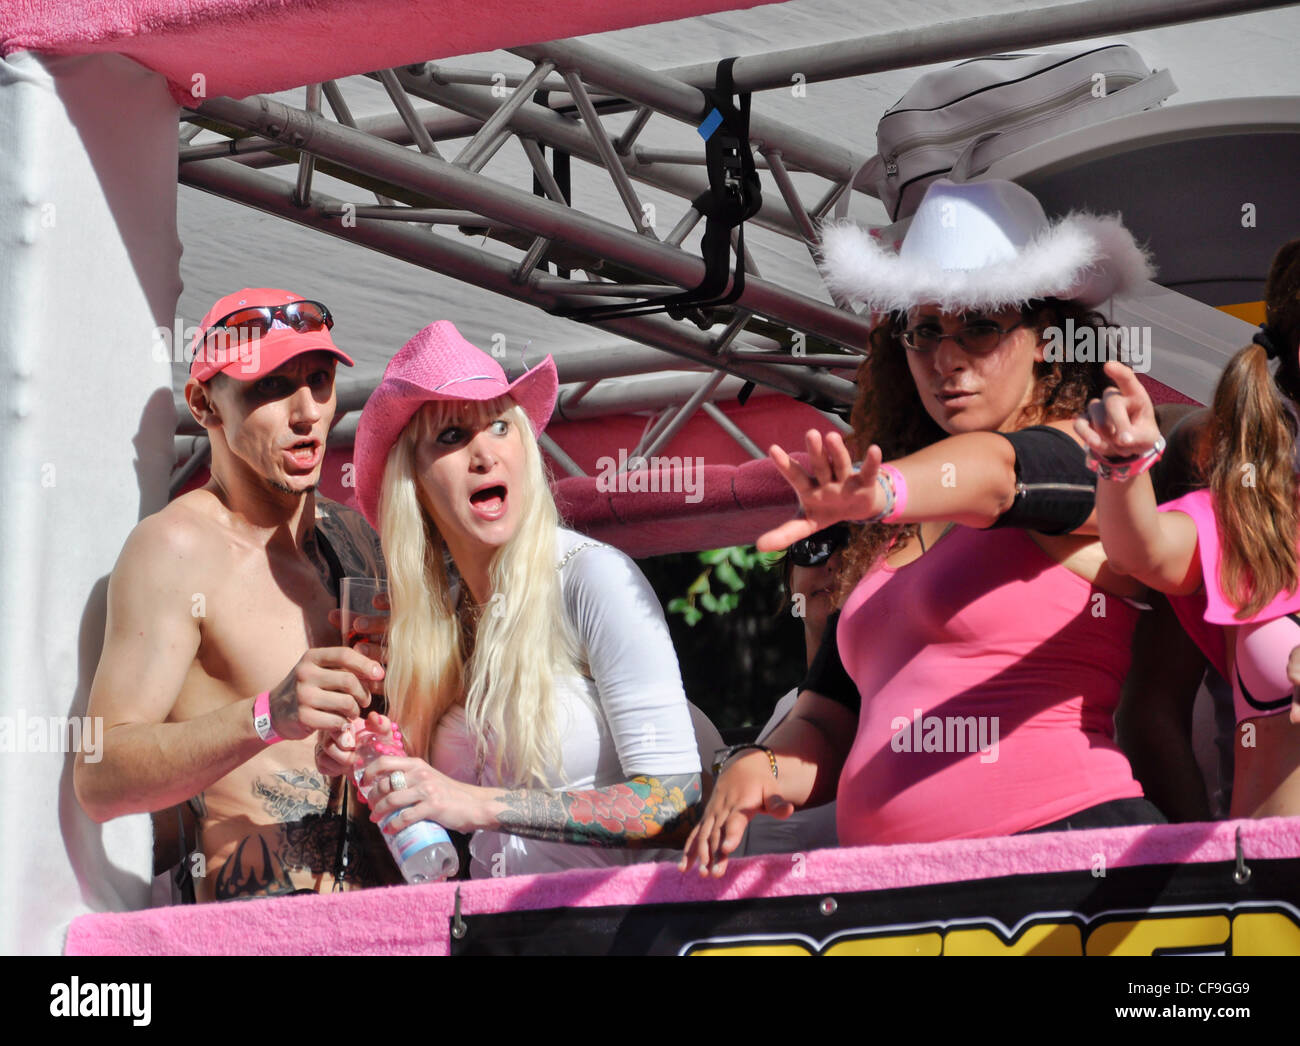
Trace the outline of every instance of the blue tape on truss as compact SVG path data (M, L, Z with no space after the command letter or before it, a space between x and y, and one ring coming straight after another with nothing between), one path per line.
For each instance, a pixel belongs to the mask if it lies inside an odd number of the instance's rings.
M713 134L723 121L723 116L715 107L708 115L697 129L701 137L706 141Z

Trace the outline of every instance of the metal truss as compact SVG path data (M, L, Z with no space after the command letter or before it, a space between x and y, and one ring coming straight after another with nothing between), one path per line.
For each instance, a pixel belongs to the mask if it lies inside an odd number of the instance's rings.
M371 73L392 100L394 114L354 120L339 82L309 85L302 109L265 97L211 99L184 114L179 144L181 182L550 311L565 307L652 298L697 286L705 263L686 243L702 216L689 202L708 188L703 153L644 142L652 118L698 126L711 106L703 90L715 82L712 65L656 71L610 55L582 41L565 40L513 50L533 68L524 75L447 69L433 62ZM663 446L701 408L752 454L757 448L713 406L716 400L757 386L795 397L831 414L843 415L855 392L848 375L867 343L869 322L841 301L822 301L764 279L747 257L745 287L736 303L674 321L662 315L609 319L595 325L632 344L594 354L556 354L563 390L557 413L566 418L633 409L660 415L642 440L644 452ZM1284 6L1277 2L1132 0L1124 5L1089 1L742 58L732 68L737 92L788 88L795 73L813 82L1086 37ZM814 273L820 222L853 184L868 156L764 115L760 95L754 101L749 130L764 177L764 203L750 224L790 240ZM627 214L627 224L613 224L571 207L545 156L546 147L605 170ZM534 195L494 178L484 169L512 137L520 144L543 195ZM681 218L662 236L646 220L638 184L682 199ZM669 369L697 370L630 395L601 396L603 379ZM348 182L366 196L343 200L313 188L316 172ZM357 410L370 390L344 389L339 409ZM191 145L198 128L218 132L224 140ZM291 163L298 169L292 183L268 170ZM614 114L628 114L617 134L606 123ZM496 242L492 251L476 245L484 235Z

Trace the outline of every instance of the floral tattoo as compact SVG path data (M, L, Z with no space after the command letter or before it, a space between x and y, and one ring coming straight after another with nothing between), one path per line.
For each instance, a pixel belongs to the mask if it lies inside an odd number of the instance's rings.
M580 791L554 792L521 789L508 792L500 798L505 807L497 819L504 830L522 836L545 840L607 847L672 846L683 842L697 821L702 793L699 774L683 774L661 777L637 776L627 782L603 788Z

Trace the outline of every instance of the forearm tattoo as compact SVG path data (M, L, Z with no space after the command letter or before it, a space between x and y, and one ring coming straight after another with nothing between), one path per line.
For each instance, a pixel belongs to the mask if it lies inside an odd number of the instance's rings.
M699 773L660 777L638 776L626 782L604 788L579 791L557 792L520 789L507 792L501 799L506 808L497 818L503 830L528 838L606 847L671 847L683 843L698 819L702 793Z

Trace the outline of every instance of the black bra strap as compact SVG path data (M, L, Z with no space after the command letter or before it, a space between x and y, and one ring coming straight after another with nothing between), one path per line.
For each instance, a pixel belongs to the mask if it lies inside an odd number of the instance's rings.
M329 569L332 591L337 602L341 595L340 589L342 576L345 576L341 562L321 527L317 526L315 530L315 538L322 555Z

